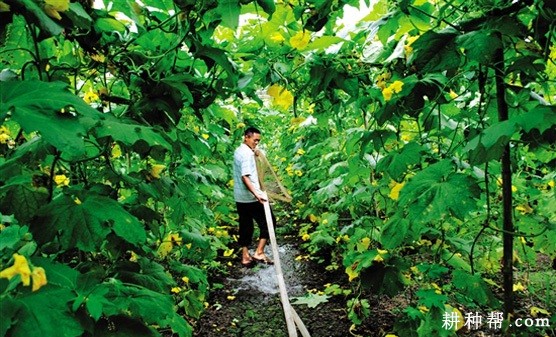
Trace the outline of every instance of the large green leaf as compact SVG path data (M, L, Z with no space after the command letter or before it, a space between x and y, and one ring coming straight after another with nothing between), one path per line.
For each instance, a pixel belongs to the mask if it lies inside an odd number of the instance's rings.
M268 20L271 20L272 16L276 10L275 0L256 0L257 4L263 8L263 9L269 16Z
M113 231L118 236L132 244L138 244L146 240L146 233L141 223L129 213L116 201L107 197L92 194L83 196L83 201L74 196L64 195L57 198L40 210L38 219L34 221L31 229L38 241L45 242L51 241L58 234L61 245L64 249L77 248L86 251L93 251L99 248L108 234Z
M411 142L407 144L399 151L391 153L380 160L377 165L377 171L387 172L394 180L398 180L406 171L411 165L419 164L421 158L421 153L423 149L420 145L414 142Z
M120 279L125 282L140 285L146 288L162 293L167 293L172 286L175 285L175 282L162 265L145 258L139 258L136 264L132 262L120 264L118 269L119 271Z
M0 120L3 121L11 112L11 118L20 124L27 133L38 131L46 141L53 145L67 157L71 159L77 159L83 157L86 153L84 138L89 130L101 115L78 97L67 90L67 84L59 82L25 81L12 81L8 82L0 82ZM66 111L74 108L75 112Z
M403 243L407 241L411 241L413 239L414 235L410 228L411 224L407 218L403 218L398 216L394 216L387 221L382 229L380 241L383 247L387 249L393 249L399 247Z
M418 71L423 73L430 72L451 70L460 65L460 56L454 43L457 33L449 29L441 32L437 32L429 30L422 34L411 46L414 50L409 61Z
M487 30L481 30L477 31L474 31L457 37L456 41L459 47L463 49L467 57L477 62L488 65L492 63L496 51L503 48L502 42L498 36L491 31Z
M494 123L472 139L462 150L469 152L470 160L473 164L480 164L492 160L500 160L505 147L512 138L519 131L529 132L534 129L539 130L540 134L556 125L556 108L552 106L539 105L526 113L515 116L508 120Z
M29 292L19 297L20 310L17 315L17 324L13 326L9 333L9 337L27 337L31 336L54 337L74 337L81 336L85 330L77 319L70 311L68 304L76 295L69 289L48 284L35 292Z
M455 172L453 163L449 160L444 160L426 168L420 172L409 181L400 192L399 204L408 209L411 221L418 222L438 221L442 218L448 216L454 216L457 218L462 219L471 211L476 209L477 198L480 196L480 189L475 179L468 175Z
M461 290L463 294L470 298L478 304L481 305L487 305L492 306L496 304L496 300L492 292L484 280L477 274L471 274L465 271L460 269L455 269L452 274L452 283L456 288Z
M465 146L464 151L469 151L469 158L471 163L476 164L480 164L492 160L499 160L503 153L505 147L513 135L517 131L517 127L514 121L508 121L499 122L492 125L475 137Z
M151 147L156 145L161 146L167 149L171 149L172 147L164 137L154 129L147 126L140 125L128 120L123 119L119 119L112 115L107 114L104 115L100 124L95 130L95 134L99 137L111 137L113 140L118 141L130 147L141 141L146 143Z
M30 0L14 0L15 3L24 7L27 15L33 16L35 20L39 25L43 31L50 35L58 35L63 32L63 28L51 18L47 15L45 11L40 7L36 1Z
M138 319L147 324L158 324L163 327L170 326L180 336L191 336L192 329L186 321L175 312L174 308L174 304L171 296L162 294L137 286L128 286L116 281L106 285L111 289L105 296L110 304L104 306L103 313L107 316L125 315L133 318Z
M235 30L238 26L239 21L240 7L239 0L218 0L218 6L215 10L220 17L222 21L222 25L230 28Z

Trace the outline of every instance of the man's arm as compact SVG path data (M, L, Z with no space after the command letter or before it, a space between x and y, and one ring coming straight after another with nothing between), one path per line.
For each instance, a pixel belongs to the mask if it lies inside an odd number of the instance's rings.
M254 186L249 177L249 175L243 175L242 178L243 183L245 184L247 188L255 197L261 203L263 203L267 201L264 197L257 194Z

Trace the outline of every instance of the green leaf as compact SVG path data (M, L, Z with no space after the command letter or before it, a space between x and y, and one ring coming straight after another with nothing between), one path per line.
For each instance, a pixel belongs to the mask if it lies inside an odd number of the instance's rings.
M463 294L470 298L478 304L481 305L487 305L491 306L495 305L496 301L494 296L487 283L482 279L480 275L476 274L473 275L465 271L460 269L455 269L452 274L452 283L457 289L461 290Z
M120 206L117 201L106 197L92 194L83 196L83 200L67 195L63 195L57 198L40 210L40 219L35 220L31 229L37 241L46 242L51 241L57 234L63 249L78 248L84 251L93 251L99 248L108 234L112 231L118 236L132 244L138 244L146 241L146 233L141 223L134 217Z
M107 316L125 315L135 319L139 319L146 324L157 324L163 327L170 326L174 329L178 328L179 330L174 330L181 336L190 336L192 329L186 321L175 312L173 300L171 296L162 294L137 286L128 286L116 281L107 285L111 290L104 296L109 300L109 304L104 306L103 313Z
M69 10L65 13L70 19L75 26L82 29L89 29L91 26L93 21L89 14L85 11L80 3L74 2L69 4Z
M68 303L75 298L75 294L71 290L47 284L38 291L26 293L18 298L21 308L17 316L18 323L13 326L10 332L10 337L29 337L30 332L37 336L48 337L75 337L80 336L84 333L84 329L74 315L69 309Z
M316 50L323 51L333 45L338 43L347 42L347 40L341 38L336 36L322 36L317 38L313 41L305 48L302 50L305 51Z
M6 336L7 331L9 330L11 326L18 322L18 315L21 308L21 303L18 301L6 296L0 297L0 317L3 317L0 320L0 336Z
M404 145L402 149L396 152L393 152L382 158L377 165L377 170L383 172L387 172L394 180L398 180L407 170L412 165L420 163L421 157L421 153L423 149L420 145L415 142L411 142Z
M438 308L443 308L448 299L446 295L436 293L436 289L421 289L416 292L416 294L419 298L419 303L429 308L437 307Z
M269 16L268 20L271 20L272 16L276 10L275 0L256 0L257 4L262 7L262 8Z
M36 18L36 20L43 31L47 34L53 36L61 34L63 32L63 28L47 15L43 9L36 2L32 0L15 0L14 2L18 3L24 6L26 11Z
M539 105L534 108L528 111L524 114L511 118L511 120L515 120L516 124L522 128L525 132L529 132L534 129L538 129L540 133L542 133L556 125L556 106L543 105Z
M114 140L122 143L127 146L131 147L141 140L152 147L157 145L168 149L172 148L171 144L159 133L155 129L145 126L137 124L132 121L123 119L119 119L114 116L105 114L102 123L95 130L95 134L99 137L110 137Z
M9 82L0 82L0 120L4 119L8 112L11 112L11 118L20 124L27 133L38 131L45 140L57 148L71 159L77 159L83 157L86 153L84 138L100 114L78 97L67 90L67 84L59 82L25 81L11 81ZM59 111L70 108L76 109L76 114L68 112L63 113Z
M505 146L507 145L511 138L517 131L517 127L514 121L506 120L508 121L499 122L495 123L476 136L464 147L463 151L469 152L470 162L477 165L486 162L493 160L499 160L503 154Z
M25 175L20 175L13 178L6 182L6 184L0 188L0 194L4 195L0 202L0 211L8 213L14 214L19 221L24 222L28 222L48 200L48 193L45 187L34 187L31 181L32 177Z
M498 36L498 35L489 30L480 30L467 33L456 38L456 42L460 48L464 49L467 57L482 64L488 65L492 63L495 55L496 51L503 48L502 42Z
M110 35L114 32L126 33L126 26L121 22L115 19L111 18L100 18L95 21L95 22L94 26L96 31L100 33L106 33Z
M310 308L316 308L319 304L326 303L330 297L331 296L325 295L321 295L313 293L308 293L308 294L302 297L293 297L292 300L295 300L291 303L297 305L306 305Z
M0 231L0 252L4 253L3 250L7 249L11 250L15 250L18 245L20 244L24 237L28 232L28 228L25 226L21 227L21 226L13 224L7 227L6 227Z
M387 221L382 229L381 233L381 237L380 241L384 248L389 249L393 249L398 247L405 242L407 238L410 233L410 223L408 219L395 216Z
M167 272L164 267L156 262L143 258L139 258L136 264L132 262L120 264L118 269L121 280L127 283L131 283L136 284L157 292L164 293L168 292L173 284L175 286L175 282Z
M459 219L463 219L469 212L476 209L477 198L480 196L480 189L475 179L470 176L460 173L454 172L454 164L449 160L444 160L426 168L420 172L410 180L406 184L400 193L399 204L403 207L407 207L410 213L409 215L414 222L420 222L437 221L446 216L454 216Z
M218 6L215 10L220 17L222 21L222 25L230 28L234 30L238 27L239 21L239 16L241 8L238 0L218 0Z
M436 32L432 30L428 30L415 41L411 45L414 51L408 62L414 66L419 71L425 73L429 72L450 70L456 68L460 63L460 56L454 43L457 33L451 30L447 30L440 32Z
M79 272L64 264L50 260L51 259L40 257L33 257L31 260L34 266L41 267L45 269L45 273L47 277L48 284L73 290L76 289L80 273Z

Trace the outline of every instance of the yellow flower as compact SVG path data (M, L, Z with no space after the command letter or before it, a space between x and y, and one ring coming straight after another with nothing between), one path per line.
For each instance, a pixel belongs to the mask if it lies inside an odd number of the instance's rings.
M167 167L164 165L154 164L156 165L152 165L150 173L152 176L153 177L157 179L160 179L162 171Z
M285 110L289 109L293 104L294 98L290 91L277 84L272 84L267 91L268 95L273 98L273 103L278 106Z
M171 290L172 292L177 294L177 293L181 292L181 288L179 287L173 287Z
M371 241L370 238L366 237L361 240L361 246L362 250L367 250L369 246Z
M202 139L203 137L206 141L210 136L208 134L204 133L202 135Z
M554 188L556 184L554 180L551 180L546 184L552 188Z
M291 46L299 50L305 48L309 44L310 38L310 33L304 30L303 31L299 31L297 34L290 38L289 42L290 42Z
M167 242L165 241L160 244L157 251L159 256L162 257L166 257L171 251L173 247L172 243L171 242Z
M44 268L40 267L34 267L31 276L33 283L32 287L32 291L36 291L40 289L43 286L47 284L46 272L45 272Z
M382 91L385 101L389 101L394 93L398 93L401 91L404 84L402 81L396 80Z
M2 133L0 135L0 144L5 144L9 141L10 137L8 134Z
M224 257L228 257L232 255L234 251L234 249L228 249L230 250L226 250L223 254Z
M301 155L305 154L305 150L304 150L301 148L297 150L296 153L297 155Z
M83 204L82 203L80 199L76 197L75 199L74 197L74 200L75 204L79 205Z
M122 152L120 146L117 144L116 144L112 147L111 154L111 158L118 158L122 156Z
M380 255L376 255L373 260L374 261L379 262L383 262L384 260L384 258Z
M394 183L389 194L389 197L394 200L398 200L399 196L399 194L405 183L405 182L400 183L394 182Z
M520 283L522 282L518 282L518 283L513 285L513 291L516 292L521 291L525 291L526 288Z
M182 244L182 239L179 234L175 233L173 234L169 234L164 241L169 240L173 243L171 244L177 244L178 246Z
M309 215L309 220L314 223L318 221L318 217L316 215L312 214Z
M129 260L132 262L137 262L139 256L133 251L131 251L131 255Z
M522 214L528 214L533 213L534 210L528 205L530 204L524 203L526 204L521 204L516 206L515 209L521 213Z
M449 96L453 99L457 98L458 96L458 94L451 89L450 88Z
M418 36L410 36L406 38L404 47L406 54L409 54L413 51L413 47L411 47L412 43L420 37Z
M296 170L294 171L295 175L298 175L296 176L301 177L303 174L304 173L300 170Z
M351 266L346 268L345 271L349 278L349 282L350 282L359 276L359 274L356 270L355 272L355 266L353 265Z
M304 241L308 241L310 239L310 235L306 233L304 235L303 233L302 240Z
M396 80L389 86L395 94L401 92L402 88L404 84L402 81Z
M31 271L26 258L22 255L15 253L17 254L13 254L14 264L10 267L7 268L0 272L0 278L5 278L10 279L17 275L20 275L22 284L25 286L29 286L31 277Z
M88 90L84 95L83 100L89 104L93 102L99 101L99 96L92 90Z
M392 89L389 87L387 87L383 89L382 93L385 100L385 101L389 101L392 97L393 93Z
M539 313L540 314L541 314L549 316L550 314L550 312L545 309L540 308L535 306L531 307L530 310L531 314L533 317L537 317Z
M239 122L241 123L238 123L236 127L237 129L241 129L245 127L246 126L245 123Z
M183 276L185 277L182 277L182 281L187 284L189 283L189 278L187 276Z
M231 301L235 299L237 297L230 295L226 297L228 298L227 299Z
M64 175L63 174L61 175L55 175L54 180L57 186L62 186L60 185L67 186L68 186L70 182L70 179Z
M104 63L105 61L105 56L102 54L91 54L90 56L93 60L98 62L100 63Z
M47 15L53 18L60 20L62 19L59 13L60 12L64 12L68 10L69 8L69 0L45 0L44 6L44 10Z
M280 43L284 42L286 40L280 32L273 32L270 36L270 38L273 42Z

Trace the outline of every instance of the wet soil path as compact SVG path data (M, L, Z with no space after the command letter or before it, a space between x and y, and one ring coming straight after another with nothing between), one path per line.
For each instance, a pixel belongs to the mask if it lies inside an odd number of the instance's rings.
M288 337L287 328L280 299L279 289L274 266L259 264L250 269L242 267L236 262L236 268L232 268L230 274L220 280L222 288L212 292L208 300L209 306L195 326L194 337ZM299 254L294 244L284 244L279 246L280 258L284 277L291 303L296 302L296 298L305 296L308 292L314 289L322 290L324 284L338 282L333 275L328 273L315 263L305 260L295 259ZM312 308L305 304L291 304L313 337L343 337L350 336L349 328L352 324L347 318L344 299L332 297Z

